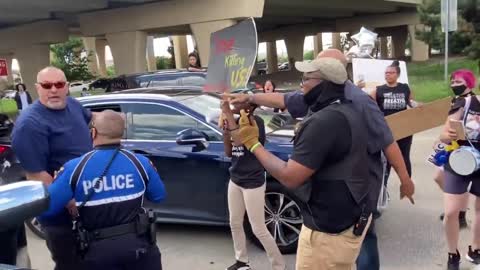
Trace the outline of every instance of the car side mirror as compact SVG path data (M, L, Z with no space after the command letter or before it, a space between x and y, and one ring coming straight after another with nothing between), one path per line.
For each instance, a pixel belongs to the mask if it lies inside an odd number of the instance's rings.
M194 152L199 152L204 150L209 147L208 137L206 134L200 131L193 129L186 129L184 130L179 132L176 141L178 145L194 145L194 146L192 150Z
M49 205L49 195L45 185L39 181L22 181L16 183L0 186L0 231L6 230L12 227L22 223L27 219L37 216L48 209Z

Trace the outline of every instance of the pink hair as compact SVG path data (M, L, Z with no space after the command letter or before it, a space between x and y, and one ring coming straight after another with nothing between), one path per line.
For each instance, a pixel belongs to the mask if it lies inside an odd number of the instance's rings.
M457 78L458 77L464 79L466 83L466 86L470 89L474 89L476 85L476 78L474 74L471 70L465 69L455 70L451 75L451 79Z

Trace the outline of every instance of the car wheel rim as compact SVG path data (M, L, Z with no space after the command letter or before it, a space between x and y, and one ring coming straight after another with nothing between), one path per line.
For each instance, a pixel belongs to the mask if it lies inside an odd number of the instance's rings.
M265 222L269 231L270 231L278 246L288 246L297 242L303 222L299 205L289 197L284 194L275 192L267 192L265 195Z

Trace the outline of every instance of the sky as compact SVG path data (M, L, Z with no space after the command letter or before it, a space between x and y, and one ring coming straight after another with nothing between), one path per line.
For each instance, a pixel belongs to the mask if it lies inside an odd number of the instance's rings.
M154 38L154 52L155 56L170 56L167 51L168 47L170 44L168 37L162 38ZM287 53L285 44L283 40L277 40L277 53L279 56L286 55ZM314 47L313 42L313 36L306 36L304 44L304 51L313 50ZM331 37L331 33L323 33L322 37L323 41L323 47L326 48L330 47L332 41ZM193 40L191 35L187 35L187 44L188 52L192 52L194 47ZM266 55L266 43L259 43L258 54L262 56ZM107 45L106 50L106 56L107 62L111 62L113 58L110 49ZM19 70L18 63L15 59L12 62L12 69Z
M167 51L167 49L170 44L169 39L166 37L162 38L154 38L154 50L155 56L170 56ZM313 36L307 36L305 40L304 47L304 51L313 50ZM277 44L277 51L278 55L286 54L286 49L285 44L283 40L278 40L276 46ZM329 47L331 44L331 33L323 33L322 40L323 38L323 43L324 47ZM192 52L194 47L193 40L191 35L187 35L187 44L188 52ZM266 55L266 43L260 43L258 50L259 55ZM106 57L108 61L112 59L110 50L107 45Z

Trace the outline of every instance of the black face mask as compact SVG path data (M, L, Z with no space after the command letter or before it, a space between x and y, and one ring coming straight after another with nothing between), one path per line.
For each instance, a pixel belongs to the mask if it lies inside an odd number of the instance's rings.
M455 95L458 96L462 95L465 91L468 88L464 85L459 85L457 86L452 86L451 88Z
M322 93L325 88L329 86L328 85L327 81L322 81L322 82L313 88L306 94L304 94L304 100L307 105L310 106L314 105L317 101L319 97Z
M309 107L311 111L315 112L327 106L336 100L344 100L344 90L345 84L340 84L342 85L332 83L328 81L323 81L308 92L308 93L304 95L304 101Z

